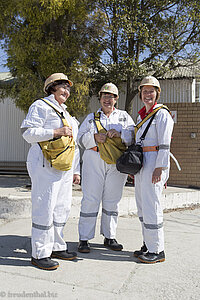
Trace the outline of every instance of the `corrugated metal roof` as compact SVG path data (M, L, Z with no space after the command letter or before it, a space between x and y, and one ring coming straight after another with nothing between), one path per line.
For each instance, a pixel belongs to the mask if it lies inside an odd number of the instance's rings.
M178 78L176 79L185 78L200 78L200 63L197 63L197 64L184 67L184 66L177 67L176 69L168 71L162 78L165 79L173 79Z
M195 78L200 79L200 62L198 62L198 63L185 66L179 66L177 67L173 70L168 71L166 74L159 78L160 79L170 79L191 78ZM10 72L0 72L0 81L8 82L13 79L14 79L11 74ZM188 64L186 61L185 64Z

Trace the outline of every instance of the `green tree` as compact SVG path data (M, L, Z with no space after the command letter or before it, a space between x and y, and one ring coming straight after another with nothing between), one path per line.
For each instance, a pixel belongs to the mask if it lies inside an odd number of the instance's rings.
M96 37L97 43L102 45L106 54L110 59L110 64L99 63L96 74L96 80L95 84L98 90L101 83L107 79L119 85L124 81L126 82L126 103L125 108L130 114L132 112L134 97L138 92L137 88L138 82L143 77L150 74L160 78L164 78L166 74L179 67L187 67L198 62L200 51L199 47L200 37L200 5L199 1L194 1L177 0L173 1L159 0L98 0L98 6L104 13L104 17L107 25L106 29L106 33L103 38Z
M51 74L55 72L64 72L74 83L71 96L67 104L70 112L77 116L85 113L87 108L88 97L91 80L88 70L98 61L103 49L101 44L97 45L95 40L91 39L91 35L99 35L103 36L103 27L104 23L103 14L94 7L95 1L73 0L1 0L0 5L1 14L0 17L0 26L1 38L8 57L7 66L14 78L11 86L6 89L6 93L14 98L17 106L26 111L32 102L39 97L44 96L43 89L44 80Z

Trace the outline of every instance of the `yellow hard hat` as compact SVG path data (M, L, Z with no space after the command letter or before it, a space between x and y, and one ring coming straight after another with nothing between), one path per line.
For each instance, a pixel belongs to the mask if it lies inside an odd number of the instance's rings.
M57 81L61 81L60 80L68 82L70 85L71 87L73 84L73 82L68 79L67 75L66 75L62 73L54 73L48 77L45 81L44 86L44 92L47 93L47 90L49 86L53 83Z
M104 92L107 93L111 93L117 96L119 95L118 90L118 88L112 83L107 83L105 84L101 87L101 88L99 92L99 97L100 95L100 93Z
M155 77L151 76L147 76L143 78L138 88L139 92L141 89L141 87L150 85L158 88L158 91L161 92L160 84L158 80Z

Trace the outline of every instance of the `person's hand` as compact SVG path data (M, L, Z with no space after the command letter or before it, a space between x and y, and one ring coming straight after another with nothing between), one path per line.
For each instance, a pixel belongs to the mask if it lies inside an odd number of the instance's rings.
M119 133L118 131L114 129L111 129L106 132L108 133L106 133L109 138L117 137L121 137L120 131Z
M80 184L80 175L78 174L74 174L73 177L73 183L76 184Z
M54 129L54 138L58 138L62 136L70 136L71 138L72 134L72 128L67 126L62 127L57 129Z
M162 167L158 168L155 168L153 172L152 179L152 183L154 183L154 184L160 181L161 180L162 168Z
M94 134L95 141L98 143L105 143L107 137L106 134L102 133L97 133L99 134Z

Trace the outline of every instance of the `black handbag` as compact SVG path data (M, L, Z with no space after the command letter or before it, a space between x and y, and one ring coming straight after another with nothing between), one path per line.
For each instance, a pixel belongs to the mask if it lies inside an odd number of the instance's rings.
M124 153L117 159L116 163L116 167L119 172L122 173L133 175L137 174L140 170L142 168L143 162L143 149L141 145L143 140L144 140L148 130L154 118L156 113L151 117L151 118L140 139L140 144L134 144L130 145Z

